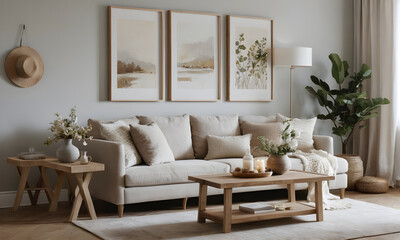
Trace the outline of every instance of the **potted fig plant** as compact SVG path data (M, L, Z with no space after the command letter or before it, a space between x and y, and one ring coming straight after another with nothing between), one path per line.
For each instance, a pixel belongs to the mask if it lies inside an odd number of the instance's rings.
M316 90L310 86L306 87L307 91L317 98L319 105L325 108L327 112L326 114L318 114L317 118L324 120L331 120L333 124L332 133L340 137L342 145L342 157L349 161L349 172L351 172L350 168L354 166L361 167L361 177L363 173L362 168L362 162L360 156L348 155L348 144L354 133L356 127L362 128L366 126L365 120L378 116L377 110L380 106L391 103L387 98L369 98L366 91L362 90L364 80L370 79L372 71L367 64L362 64L360 71L350 76L348 71L349 66L347 61L342 61L338 54L332 53L329 56L332 66L331 73L337 84L336 88L331 87L324 81L312 75L310 80L317 86ZM349 175L349 188L352 189L358 177L353 178ZM347 76L351 79L346 80Z

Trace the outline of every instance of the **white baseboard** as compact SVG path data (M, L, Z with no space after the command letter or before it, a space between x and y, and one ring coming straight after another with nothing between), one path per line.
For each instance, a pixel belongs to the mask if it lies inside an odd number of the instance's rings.
M5 192L0 192L0 208L9 208L14 206L15 196L16 198L17 191L3 191ZM31 205L27 191L25 191L22 198L20 206L24 206ZM43 191L41 191L38 199L37 204L43 204L48 203L48 201L46 195ZM66 189L62 189L60 193L59 201L68 201L68 190Z

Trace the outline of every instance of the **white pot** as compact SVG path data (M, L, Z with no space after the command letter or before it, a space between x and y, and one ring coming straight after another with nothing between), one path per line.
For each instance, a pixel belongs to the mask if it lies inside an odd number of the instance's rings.
M79 157L80 153L78 148L72 144L72 139L64 139L62 146L61 146L57 149L56 154L57 157L60 162L69 163L75 162Z

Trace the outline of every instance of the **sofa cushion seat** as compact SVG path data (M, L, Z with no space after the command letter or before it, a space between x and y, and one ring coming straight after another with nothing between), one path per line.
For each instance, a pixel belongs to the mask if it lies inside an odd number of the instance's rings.
M209 162L213 162L222 163L228 164L230 167L230 171L235 171L233 170L237 167L241 167L240 168L243 166L243 162L242 158L224 158L226 159L221 159L209 160ZM337 174L346 173L348 170L348 164L346 160L342 158L337 157L338 161L338 165ZM301 160L297 158L290 158L292 166L291 169L294 170L304 171L304 167ZM267 157L255 157L255 159L267 159Z
M148 186L169 184L185 183L192 182L188 180L188 176L202 175L215 174L228 173L230 169L228 164L202 160L184 160L164 164L148 166L149 165L139 165L126 169L125 178L125 186L129 187Z

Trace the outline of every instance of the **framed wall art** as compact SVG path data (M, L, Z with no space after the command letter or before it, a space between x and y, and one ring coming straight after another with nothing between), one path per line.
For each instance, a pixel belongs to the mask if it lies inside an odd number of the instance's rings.
M227 86L227 101L272 101L273 97L273 20L269 18L243 17L238 16L227 16L227 77L228 81Z
M173 11L168 11L168 18L169 44L169 70L170 74L169 79L169 101L217 101L221 99L221 38L220 34L221 26L221 16L217 14L202 13Z
M160 101L164 99L164 19L162 10L144 9L108 6L109 42L109 97L110 101Z

